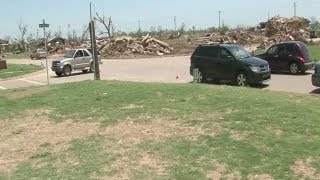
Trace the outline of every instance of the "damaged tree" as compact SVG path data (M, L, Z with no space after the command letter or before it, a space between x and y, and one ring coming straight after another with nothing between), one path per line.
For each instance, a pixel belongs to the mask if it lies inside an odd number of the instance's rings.
M98 15L100 14L96 13L97 17L96 20L102 24L106 30L106 32L103 32L103 31L99 34L107 34L109 38L113 38L114 36L115 29L114 26L113 22L111 17L107 18L106 18L104 14L102 17Z
M25 36L27 32L27 28L28 26L24 24L23 23L21 19L18 25L18 26L20 33L20 39L19 41L20 45L20 49L22 52L26 52L27 48L26 45Z

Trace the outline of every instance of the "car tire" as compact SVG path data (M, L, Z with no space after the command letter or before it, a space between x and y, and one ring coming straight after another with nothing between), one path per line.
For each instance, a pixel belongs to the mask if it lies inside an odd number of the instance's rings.
M300 69L298 64L296 62L292 62L291 64L290 62L289 68L289 72L294 75L299 73L299 69Z
M63 73L61 72L55 72L55 73L58 77L62 77Z
M204 74L205 73L202 73L199 69L198 73L198 77L197 82L200 83L205 83L207 78L206 77Z
M94 66L93 62L91 62L89 71L91 72L89 73L93 73L94 71Z
M70 65L67 65L63 67L63 75L66 76L70 76L72 71L72 70Z
M85 74L88 73L88 70L83 70L81 71Z
M235 80L236 85L240 87L243 87L248 86L248 80L247 75L243 72L241 72L237 74Z

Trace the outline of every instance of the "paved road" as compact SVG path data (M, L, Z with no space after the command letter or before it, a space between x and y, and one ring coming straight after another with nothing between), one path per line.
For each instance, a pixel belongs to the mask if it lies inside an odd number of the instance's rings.
M101 67L101 78L104 80L121 80L128 81L151 82L183 83L192 82L192 78L189 74L189 66L190 62L189 57L164 57L162 58L136 59L122 60L103 60L103 64ZM305 75L300 75L294 76L287 74L273 74L271 81L267 82L263 88L273 90L289 92L306 93L320 93L320 89L315 88L311 83L311 77L312 71L310 71ZM0 80L0 89L7 89L23 87L45 85L46 83L46 74L45 71L33 75L16 79L3 81ZM71 77L64 77L60 78L56 77L54 73L50 71L50 84L56 84L93 79L93 74L74 73ZM17 60L8 60L9 63L30 64L28 63L39 64L45 64L45 61Z

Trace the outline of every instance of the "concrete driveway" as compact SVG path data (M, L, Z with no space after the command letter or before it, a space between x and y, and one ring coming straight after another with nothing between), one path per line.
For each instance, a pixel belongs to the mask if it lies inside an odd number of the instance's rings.
M121 80L126 81L149 82L183 83L187 83L193 80L189 73L190 57L163 57L162 58L132 59L103 60L103 65L101 65L101 78L104 80ZM298 75L294 76L286 73L272 75L272 80L266 83L262 88L279 91L302 93L320 93L320 89L319 89L311 85L311 78L312 70L303 75ZM44 71L37 74L10 80L0 80L0 89L8 89L24 87L44 85L47 83L46 78L46 72ZM49 71L50 80L50 84L58 84L93 79L93 74L84 74L75 72L72 76L57 78L53 72ZM8 63L25 64L45 64L45 60L33 60L35 61L27 60L8 60Z

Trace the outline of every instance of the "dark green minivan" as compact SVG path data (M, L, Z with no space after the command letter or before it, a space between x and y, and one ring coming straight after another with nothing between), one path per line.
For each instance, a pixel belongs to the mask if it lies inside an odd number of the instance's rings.
M241 47L236 45L224 44L218 45L202 45L198 46L191 57L191 61L190 72L192 76L194 72L197 72L197 76L200 82L205 82L208 78L216 81L224 80L225 81L231 81L240 86L246 86L252 84L261 84L271 79L271 74L268 62L259 58L253 56ZM195 68L199 71L194 71Z

